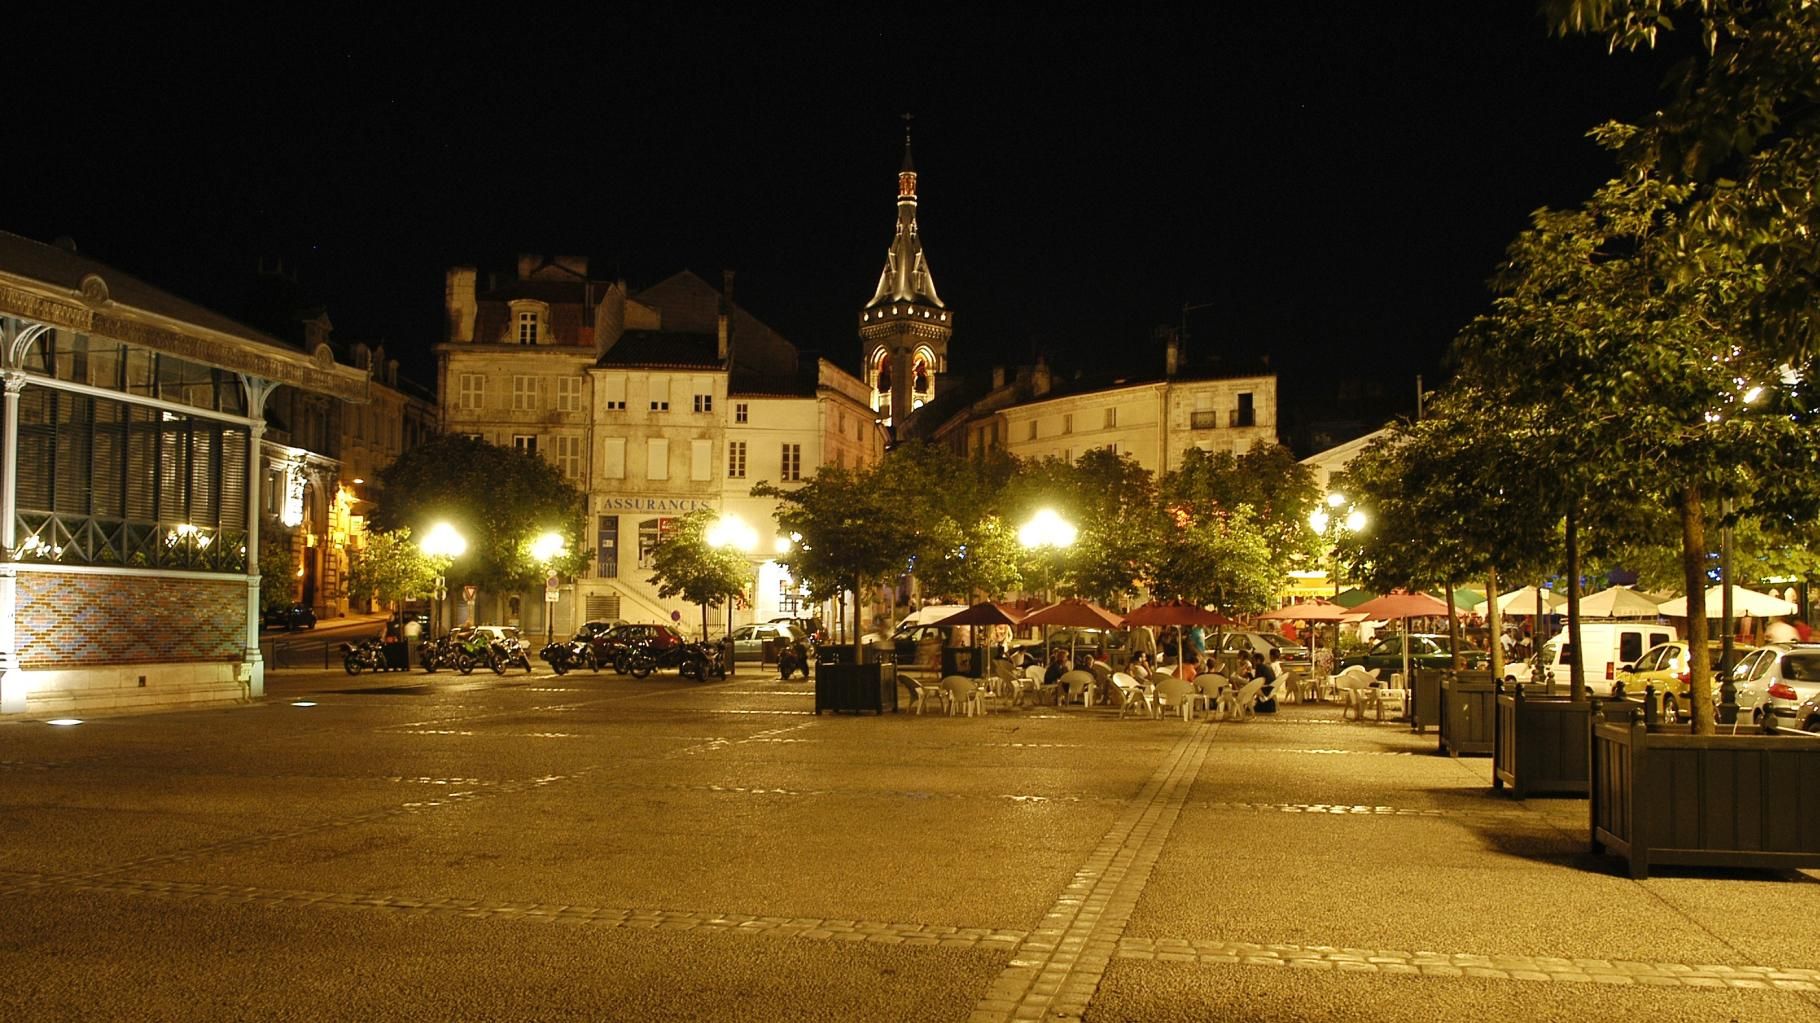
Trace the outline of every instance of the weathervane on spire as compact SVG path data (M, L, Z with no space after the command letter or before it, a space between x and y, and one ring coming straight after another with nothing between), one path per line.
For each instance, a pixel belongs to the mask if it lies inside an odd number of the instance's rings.
M915 197L916 176L911 153L911 132L914 113L906 112L901 115L905 125L905 150L903 162L899 177L900 188L899 198Z

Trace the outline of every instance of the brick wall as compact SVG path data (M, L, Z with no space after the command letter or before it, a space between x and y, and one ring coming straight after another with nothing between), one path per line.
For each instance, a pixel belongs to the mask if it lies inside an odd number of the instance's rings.
M171 661L240 660L245 642L247 587L242 578L208 581L139 576L21 572L18 577L17 639L21 666L31 670Z

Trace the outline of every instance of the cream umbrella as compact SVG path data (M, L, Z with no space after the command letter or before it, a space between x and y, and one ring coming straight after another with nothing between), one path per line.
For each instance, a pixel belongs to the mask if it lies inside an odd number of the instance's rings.
M1798 609L1794 603L1741 587L1733 586L1732 590L1733 612L1738 615L1747 614L1761 618L1796 614ZM1708 589L1705 594L1707 618L1720 618L1724 587L1716 586ZM1666 602L1659 606L1658 614L1671 617L1687 617L1687 602L1684 596Z
M1662 614L1656 601L1644 594L1626 586L1614 586L1581 599L1581 616L1588 618L1653 618Z

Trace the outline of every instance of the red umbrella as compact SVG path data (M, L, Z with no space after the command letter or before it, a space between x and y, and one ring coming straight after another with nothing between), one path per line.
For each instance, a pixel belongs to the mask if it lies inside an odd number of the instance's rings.
M1352 609L1354 613L1363 613L1374 619L1401 618L1403 622L1401 645L1403 655L1404 677L1406 686L1410 677L1409 664L1408 617L1446 615L1450 612L1446 603L1425 593L1414 593L1393 592L1365 602Z
M1130 612L1125 619L1127 625L1170 626L1191 626L1195 625L1220 627L1237 623L1217 610L1211 610L1177 599L1169 601L1153 601ZM1183 634L1178 630L1178 665L1183 659Z
M1029 615L1021 620L1020 625L1053 625L1094 628L1109 630L1122 628L1125 620L1115 613L1080 598L1067 598ZM1071 634L1070 658L1074 657L1074 638ZM1044 637L1044 650L1047 657L1047 633Z
M985 602L973 605L962 611L934 623L938 626L979 625L1004 625L1015 626L1024 620L1024 615L1004 604L993 602Z
M1258 615L1259 620L1283 620L1317 622L1339 622L1355 612L1336 604L1322 600L1289 605Z

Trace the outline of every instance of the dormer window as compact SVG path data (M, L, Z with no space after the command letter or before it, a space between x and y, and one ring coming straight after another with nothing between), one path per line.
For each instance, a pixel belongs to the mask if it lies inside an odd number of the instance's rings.
M527 346L539 345L548 342L548 307L546 303L532 300L518 300L510 303L507 342Z

